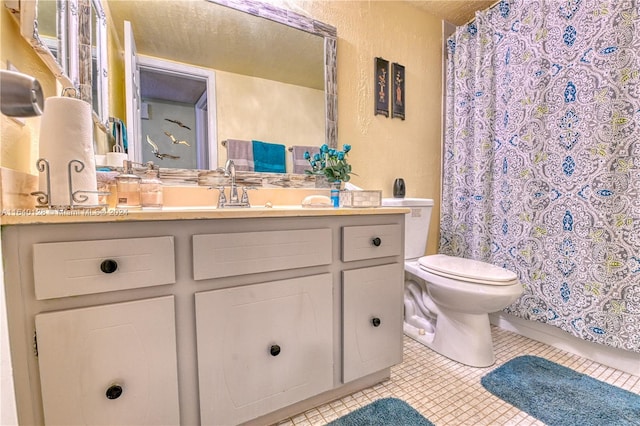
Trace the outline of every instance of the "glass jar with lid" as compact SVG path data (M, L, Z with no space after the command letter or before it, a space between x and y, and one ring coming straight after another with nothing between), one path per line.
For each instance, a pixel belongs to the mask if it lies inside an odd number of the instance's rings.
M163 206L163 189L162 182L159 177L159 166L154 166L153 162L150 161L146 163L147 169L144 176L141 180L141 204L143 209L161 209Z
M141 208L141 193L140 189L141 183L141 178L132 172L132 162L127 160L123 161L124 171L116 177L117 195L117 201L116 208L137 209Z

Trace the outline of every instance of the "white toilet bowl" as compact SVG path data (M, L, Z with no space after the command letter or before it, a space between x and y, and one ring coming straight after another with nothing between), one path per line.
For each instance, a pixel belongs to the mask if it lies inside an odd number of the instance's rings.
M411 212L405 215L405 263L404 330L405 334L453 360L475 367L491 366L495 361L488 314L503 309L515 301L524 290L513 272L484 262L442 255L423 256L425 252L433 202L431 199L408 198L386 198L382 200L382 206L407 207Z
M405 262L406 279L405 284L405 313L404 330L405 334L453 360L474 367L486 367L492 365L495 361L488 313L498 311L512 303L522 294L523 289L515 274L502 268L482 262L442 255L433 255Z

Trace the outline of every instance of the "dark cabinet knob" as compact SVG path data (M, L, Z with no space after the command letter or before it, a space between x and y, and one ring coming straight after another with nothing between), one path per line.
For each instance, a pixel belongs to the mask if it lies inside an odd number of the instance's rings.
M380 246L382 241L381 240L379 237L376 237L372 239L372 241L373 245L377 247Z
M279 345L272 345L270 348L270 354L275 357L276 356L281 353L281 349Z
M381 325L381 321L380 318L374 317L371 321L372 325L375 327L377 327Z
M115 384L111 386L106 390L106 397L111 400L119 398L123 392L122 386Z
M112 273L116 271L118 267L118 265L116 261L111 259L107 259L102 262L100 266L101 271L108 274Z

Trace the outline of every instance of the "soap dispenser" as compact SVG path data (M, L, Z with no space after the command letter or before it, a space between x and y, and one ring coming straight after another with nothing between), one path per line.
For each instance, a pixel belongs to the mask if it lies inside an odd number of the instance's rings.
M393 190L393 194L394 198L404 198L406 193L406 188L405 183L403 178L398 178L394 180Z
M146 163L147 169L144 176L141 180L140 188L141 194L141 204L143 209L159 209L163 207L163 189L162 182L159 177L159 166L154 166L154 162L150 161Z
M132 162L126 159L123 163L123 172L116 177L117 195L117 208L133 209L137 209L141 208L141 194L140 190L141 178L132 172Z

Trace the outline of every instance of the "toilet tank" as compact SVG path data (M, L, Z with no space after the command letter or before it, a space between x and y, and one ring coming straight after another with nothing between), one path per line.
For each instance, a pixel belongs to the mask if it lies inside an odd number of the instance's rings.
M405 259L415 259L424 256L429 229L431 212L434 204L433 199L413 198L382 198L382 206L393 207L406 207L412 210L405 215Z

